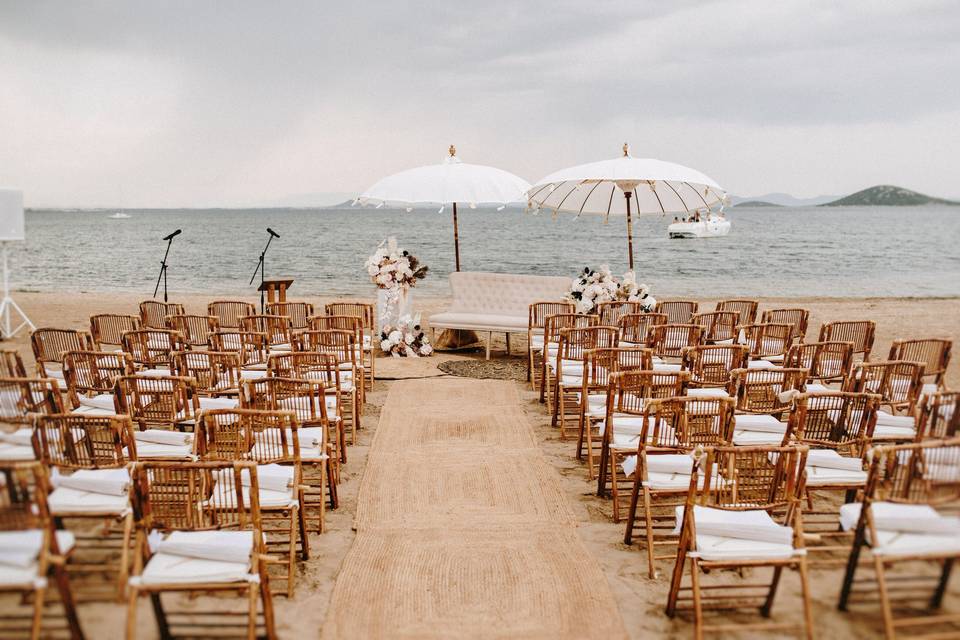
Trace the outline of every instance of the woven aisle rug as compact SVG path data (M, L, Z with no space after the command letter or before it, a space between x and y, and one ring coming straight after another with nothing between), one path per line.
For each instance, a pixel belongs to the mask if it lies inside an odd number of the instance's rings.
M576 524L555 472L539 451L532 429L521 410L516 384L499 381L444 378L396 382L389 392L374 439L359 492L356 522L357 536L337 579L323 632L326 638L623 638L627 635L604 576L575 531Z

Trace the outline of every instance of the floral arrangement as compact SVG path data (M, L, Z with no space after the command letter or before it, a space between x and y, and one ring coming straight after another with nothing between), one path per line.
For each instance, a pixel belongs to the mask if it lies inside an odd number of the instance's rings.
M419 322L419 315L412 319L408 314L400 317L395 326L386 325L382 328L380 346L382 351L394 357L413 357L430 356L433 352L433 348Z
M365 264L366 269L373 282L378 288L397 291L409 289L428 274L428 267L420 264L417 258L398 246L396 238L392 237L380 243L373 255L368 258Z
M656 303L655 298L649 294L649 288L644 284L637 283L634 271L627 271L623 276L622 280L618 281L608 266L603 265L598 269L585 268L577 277L573 279L570 292L566 295L566 299L574 303L576 307L576 312L583 314L589 313L596 307L598 303L619 300L642 303L644 311L651 311Z

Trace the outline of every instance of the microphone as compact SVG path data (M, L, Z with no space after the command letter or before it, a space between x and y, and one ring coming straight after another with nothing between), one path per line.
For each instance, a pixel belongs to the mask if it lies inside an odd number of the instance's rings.
M177 230L167 236L166 236L162 239L168 241L170 240L176 236L182 233L182 229L177 229Z
M268 226L267 230L270 235L276 238L280 238L279 234L278 234L270 228Z

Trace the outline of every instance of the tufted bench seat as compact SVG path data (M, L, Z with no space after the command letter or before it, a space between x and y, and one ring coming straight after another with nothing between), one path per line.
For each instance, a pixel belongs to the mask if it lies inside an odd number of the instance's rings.
M508 354L510 350L510 333L526 333L528 328L529 306L532 302L555 300L560 300L570 288L571 279L564 277L558 277L471 272L454 272L449 277L453 298L452 306L446 311L429 317L430 329L463 329L487 333L486 356L489 360L492 333L499 332L506 334Z

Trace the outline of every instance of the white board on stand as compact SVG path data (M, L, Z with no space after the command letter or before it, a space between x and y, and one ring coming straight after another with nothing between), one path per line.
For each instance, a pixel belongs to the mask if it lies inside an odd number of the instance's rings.
M0 242L13 241L21 241L25 240L24 223L23 192L19 190L0 188Z

